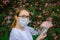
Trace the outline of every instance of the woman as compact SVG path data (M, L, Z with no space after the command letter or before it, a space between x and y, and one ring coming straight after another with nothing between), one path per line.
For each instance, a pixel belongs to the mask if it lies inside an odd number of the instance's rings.
M39 31L36 31L32 28L27 26L27 25L29 22L29 11L28 11L25 9L20 9L20 14L19 12L16 16L15 14L15 22L13 27L11 31L9 40L33 40L33 39L32 35L35 35L40 34ZM43 39L47 36L45 35L46 36L41 35L40 35L39 40Z

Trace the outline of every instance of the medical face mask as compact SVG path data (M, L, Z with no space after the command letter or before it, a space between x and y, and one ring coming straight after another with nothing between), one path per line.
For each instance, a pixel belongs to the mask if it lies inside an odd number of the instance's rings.
M24 18L20 17L18 21L19 25L23 27L27 26L29 22L29 18Z

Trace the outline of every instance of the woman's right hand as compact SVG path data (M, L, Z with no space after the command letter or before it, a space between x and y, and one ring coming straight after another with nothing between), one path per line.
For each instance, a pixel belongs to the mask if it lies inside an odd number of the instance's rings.
M42 34L38 36L37 39L38 40L42 40L48 35L45 35L47 34L43 35Z

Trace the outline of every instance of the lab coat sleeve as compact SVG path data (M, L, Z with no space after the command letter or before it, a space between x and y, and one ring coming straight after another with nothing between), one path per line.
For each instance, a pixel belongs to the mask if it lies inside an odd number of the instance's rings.
M27 26L26 28L31 34L32 35L39 35L40 33L40 29L36 30L34 28Z

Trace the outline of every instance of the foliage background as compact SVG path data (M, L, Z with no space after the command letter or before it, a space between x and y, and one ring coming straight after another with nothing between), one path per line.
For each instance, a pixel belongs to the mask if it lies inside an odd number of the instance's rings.
M13 17L15 13L17 13L18 11L17 12L15 11L19 9L17 8L22 7L24 7L28 9L31 13L31 18L30 16L31 23L30 21L29 26L31 26L36 29L38 29L41 23L46 20L46 18L50 16L51 18L52 16L53 20L54 27L50 29L49 28L48 35L45 39L46 40L60 40L60 0L0 0L0 40L8 40L11 29L10 27L14 19L14 17ZM35 40L35 38L38 36L34 36L34 39Z

